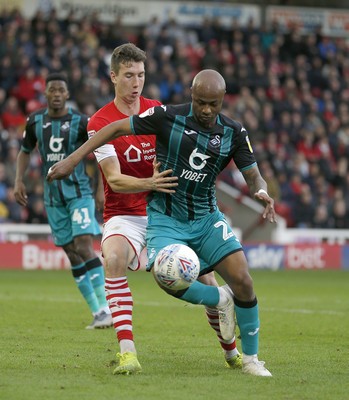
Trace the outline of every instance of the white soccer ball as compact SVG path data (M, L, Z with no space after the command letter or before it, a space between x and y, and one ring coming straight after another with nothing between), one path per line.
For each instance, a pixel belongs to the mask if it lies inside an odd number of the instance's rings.
M160 250L156 257L154 264L154 273L156 278L161 285L172 290L182 290L187 288L198 278L200 271L200 265L199 260L195 252L187 246L182 244L171 244Z

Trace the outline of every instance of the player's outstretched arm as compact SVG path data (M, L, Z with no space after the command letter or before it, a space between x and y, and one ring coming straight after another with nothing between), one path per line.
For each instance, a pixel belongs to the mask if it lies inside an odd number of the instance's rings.
M265 207L263 214L263 218L268 220L272 223L277 222L276 214L274 207L274 200L268 195L267 190L267 184L261 175L259 170L257 166L249 169L242 172L248 186L251 194L256 200L260 200L264 203Z
M132 134L129 117L125 119L113 122L99 130L95 135L67 157L52 166L49 170L46 179L49 183L56 179L63 179L69 176L80 161L94 150L99 147L120 136Z

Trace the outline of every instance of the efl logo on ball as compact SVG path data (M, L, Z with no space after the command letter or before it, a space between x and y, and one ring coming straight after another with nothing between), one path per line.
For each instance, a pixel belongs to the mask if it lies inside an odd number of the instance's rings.
M200 265L199 260L195 252L187 246L182 244L173 244L167 246L160 251L157 256L154 263L154 273L156 278L161 285L172 290L182 290L187 288L198 278L200 270Z

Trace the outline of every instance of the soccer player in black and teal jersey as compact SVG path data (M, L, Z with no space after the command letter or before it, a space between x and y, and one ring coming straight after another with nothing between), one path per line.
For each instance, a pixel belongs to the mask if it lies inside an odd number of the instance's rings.
M258 359L259 333L259 315L257 299L253 287L253 282L248 270L247 261L240 243L217 206L215 184L218 175L232 159L243 175L253 196L266 204L263 216L271 222L276 222L276 217L273 199L267 194L267 184L260 174L246 129L239 123L221 113L226 87L223 77L215 70L203 70L194 77L192 88L192 102L188 104L153 107L142 114L114 122L103 128L91 139L66 159L53 166L47 177L48 181L65 178L82 158L101 145L121 135L136 134L155 134L157 139L156 156L163 169L172 169L174 175L178 177L178 186L174 194L153 192L148 201L147 249L150 270L158 252L167 245L175 243L182 243L191 247L197 254L200 260L200 276L214 270L223 278L227 285L220 287L209 286L197 281L184 291L172 292L159 285L170 294L188 302L217 308L219 312L219 325L222 336L225 340L234 336L234 307L241 337L243 372L258 376L271 376L271 374Z
M82 161L76 167L71 175L64 180L52 183L44 182L44 202L55 245L62 247L69 259L76 284L87 303L94 317L92 322L86 329L102 328L112 326L112 320L106 300L104 288L104 271L100 259L95 253L93 247L93 236L101 233L95 217L95 204L90 183L90 179L85 170L85 166ZM15 195L17 202L23 206L27 206L27 195L24 180L24 176L30 161L30 153L37 147L41 155L44 177L52 165L70 154L87 140L87 127L88 117L65 105L69 95L66 77L62 74L55 73L47 76L45 93L47 100L47 108L36 111L28 117L23 137L22 146L17 159L17 164L15 186Z

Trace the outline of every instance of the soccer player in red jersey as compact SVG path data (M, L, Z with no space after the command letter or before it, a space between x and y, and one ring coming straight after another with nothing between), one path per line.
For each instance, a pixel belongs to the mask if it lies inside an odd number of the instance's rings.
M137 358L132 329L132 321L133 301L126 274L127 269L136 270L140 268L140 257L145 244L145 231L147 222L146 211L146 197L152 189L172 194L177 178L171 176L171 170L159 173L155 158L155 136L127 136L113 141L95 150L95 155L102 173L104 192L104 208L103 213L104 225L102 241L102 253L104 258L106 278L105 286L107 298L121 352L116 355L120 362L113 374L129 374L142 370ZM90 138L96 132L113 121L122 119L135 114L139 114L156 105L160 105L160 101L148 99L141 96L145 78L145 52L130 43L118 47L112 52L110 77L115 89L115 98L95 113L88 122L88 133Z

